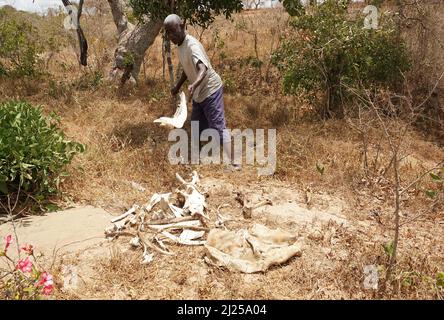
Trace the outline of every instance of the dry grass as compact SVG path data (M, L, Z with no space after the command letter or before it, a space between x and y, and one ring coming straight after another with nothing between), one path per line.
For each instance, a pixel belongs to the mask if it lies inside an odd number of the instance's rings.
M362 139L345 120L318 121L307 116L310 107L297 98L283 96L280 91L280 77L272 67L266 72L270 53L285 30L286 14L279 11L266 10L235 15L232 23L220 19L208 30L203 33L203 42L214 65L226 82L225 106L228 125L233 128L278 128L278 166L274 177L257 178L254 168L247 167L240 173L225 174L221 167L171 166L167 160L168 147L167 131L153 124L154 119L170 112L167 80L162 79L161 52L159 38L148 52L139 88L121 90L101 84L91 86L91 75L105 72L112 57L112 50L103 44L113 43L114 29L109 15L101 16L99 24L94 17L85 17L84 28L90 42L91 66L81 71L76 64L74 51L69 46L56 54L50 64L52 87L47 79L38 83L0 83L2 90L0 100L16 96L44 106L46 111L56 111L62 118L62 124L68 136L87 145L86 153L76 158L70 169L71 176L63 183L63 191L73 202L97 205L118 213L136 203L144 202L154 192L166 192L174 187L174 172L186 174L197 168L202 176L222 179L238 187L249 185L287 184L303 192L308 190L314 194L324 193L347 202L346 215L359 226L353 232L333 224L319 226L323 239L308 240L307 250L302 256L263 274L245 275L208 267L202 262L203 248L176 247L176 258L159 257L148 267L140 266L138 253L115 250L94 265L96 280L88 284L81 294L59 294L60 298L176 299L364 299L381 298L375 293L362 290L362 268L368 264L385 264L387 259L381 245L391 239L392 191L391 172L384 181L376 174L368 178L363 171ZM432 285L437 272L444 270L443 220L443 204L430 213L402 227L398 266L394 284L382 298L442 298L443 290ZM409 156L401 168L402 184L406 183L444 157L444 151L435 144L427 141L412 129L408 133L404 153ZM431 202L421 190L433 186L427 181L404 201L404 223ZM213 211L218 204L232 201L230 191L209 199ZM377 172L388 165L390 158L387 145L383 143ZM369 141L374 155L382 133L376 130L369 132ZM246 58L257 55L264 63L261 69L242 63ZM133 180L148 189L143 194L130 186ZM302 236L308 236L310 231L296 226L295 230ZM259 41L256 54L253 41L255 32ZM371 212L377 212L382 222L377 222ZM189 32L198 36L201 31L190 28ZM316 167L325 168L322 175ZM271 24L270 28L259 27Z

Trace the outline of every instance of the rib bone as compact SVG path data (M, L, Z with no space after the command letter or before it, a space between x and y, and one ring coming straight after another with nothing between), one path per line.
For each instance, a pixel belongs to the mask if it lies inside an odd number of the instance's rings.
M163 235L169 239L177 243L185 245L203 245L207 242L205 241L197 241L182 239L166 231L162 231L162 235Z
M123 219L130 215L135 213L137 209L141 208L137 205L133 205L133 207L123 214L111 220L111 223L114 223Z

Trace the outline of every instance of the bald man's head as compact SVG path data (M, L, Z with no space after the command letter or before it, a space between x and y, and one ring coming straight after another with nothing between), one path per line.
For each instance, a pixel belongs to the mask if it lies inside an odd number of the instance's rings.
M178 15L174 14L170 14L165 18L164 23L164 27L166 31L168 37L174 44L179 45L182 43L185 37L185 25L181 18Z
M171 14L167 16L164 21L164 25L171 24L176 24L181 25L183 24L182 20L178 15L174 14Z

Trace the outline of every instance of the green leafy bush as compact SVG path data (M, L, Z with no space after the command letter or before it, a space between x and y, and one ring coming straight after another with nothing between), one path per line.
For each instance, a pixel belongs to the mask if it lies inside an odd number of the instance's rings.
M232 13L241 11L243 7L241 0L215 0L211 1L203 0L189 0L170 2L171 3L161 0L148 1L144 0L129 0L129 5L133 10L133 16L140 20L146 15L152 19L163 19L172 12L175 12L190 24L204 27L208 27L214 20L216 15L223 14L226 18L230 18Z
M406 48L389 19L380 19L378 29L364 29L364 15L352 18L348 11L349 1L341 0L326 0L323 4L311 6L307 9L298 7L290 23L294 31L287 35L282 45L274 55L273 61L283 74L283 81L284 91L289 94L307 93L323 117L342 116L344 112L344 106L350 97L347 88L365 88L384 87L392 89L396 88L402 79L402 72L409 70L409 61Z
M48 117L44 116L40 107L34 107L26 102L10 101L0 104L0 195L15 192L20 189L36 195L43 196L56 192L62 177L66 175L65 168L71 161L75 155L84 151L84 146L79 143L66 140L64 134L59 128L60 119L53 114Z
M38 55L42 50L38 43L37 33L31 25L23 21L18 21L13 17L7 14L4 10L0 9L0 76L21 77L30 77L38 75L40 71L38 66L39 62Z
M304 7L302 4L301 0L280 0L280 1L285 9L289 14L291 16L297 16L301 15L304 11Z

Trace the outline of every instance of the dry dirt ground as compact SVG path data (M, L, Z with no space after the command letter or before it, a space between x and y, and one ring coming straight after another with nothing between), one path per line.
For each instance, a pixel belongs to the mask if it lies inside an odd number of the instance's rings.
M120 255L120 260L125 254L133 255L127 241L116 241L112 242L105 240L103 231L110 223L112 215L101 209L89 206L51 213L45 216L33 217L15 223L16 233L21 243L33 243L46 257L50 256L61 272L63 283L61 291L83 298L109 298L116 299L135 298L131 293L114 286L102 291L90 292L90 287L94 288L100 278L101 267L92 268L97 260L115 259L116 254ZM331 253L330 246L314 245L324 239L323 227L328 229L329 234L339 228L352 228L346 217L343 213L343 203L323 195L316 196L316 209L311 205L311 201L290 186L264 184L235 186L221 179L205 178L201 185L209 194L208 200L212 208L224 204L224 208L220 210L224 217L231 219L225 225L231 230L250 227L255 221L273 228L282 228L307 239L305 250L309 251L308 255L327 267L329 263L325 256ZM225 273L225 277L241 278L247 283L251 280L263 277L268 278L267 274L251 275L232 274L227 270L216 270L203 262L203 250L178 245L174 250L178 253L172 257L164 257L156 256L152 264L144 267L146 272L157 270L157 275L148 283L154 288L165 288L166 292L157 289L157 295L145 298L164 298L164 294L171 298L200 299L199 291L205 284L201 282L215 272ZM269 198L273 204L255 209L251 219L245 219L241 212L241 206L235 200L235 191L240 191L253 203ZM231 292L226 290L223 283L212 283L207 287L214 295L222 297ZM9 234L14 232L13 224L0 225L0 234ZM295 258L282 268L290 268L301 263L300 258ZM345 259L348 253L340 251L341 259ZM176 273L177 268L183 270L182 277ZM216 210L210 210L210 216L214 218ZM293 298L283 293L279 298ZM182 268L185 261L192 262L186 264L188 268Z
M174 256L163 256L156 253L153 261L148 265L141 265L141 252L130 248L128 237L110 241L105 239L103 231L109 225L112 217L121 213L116 211L111 214L102 209L91 207L76 208L16 222L16 231L21 243L33 243L37 250L52 258L46 260L56 277L57 289L56 298L67 299L324 299L373 298L377 297L376 291L365 289L363 285L365 265L380 265L385 259L381 244L390 241L390 234L377 215L352 208L343 201L326 194L300 190L297 186L280 182L262 182L233 184L222 178L202 177L201 187L208 192L209 215L211 219L210 227L214 225L217 208L224 204L219 213L231 220L225 223L228 230L238 230L260 223L272 228L280 228L297 235L304 243L302 256L293 258L283 265L275 266L263 273L244 274L208 265L204 260L205 252L204 247L173 246ZM263 199L270 199L273 203L254 210L251 219L244 219L240 204L234 199L239 191L254 203ZM427 233L431 225L416 223L415 230L417 247L433 246L434 238ZM412 239L406 236L400 249L400 255L406 254ZM11 224L0 225L0 236L14 231ZM436 246L428 259L438 259L444 248ZM436 224L436 234L444 232L444 224ZM411 229L407 228L407 233L413 234Z

